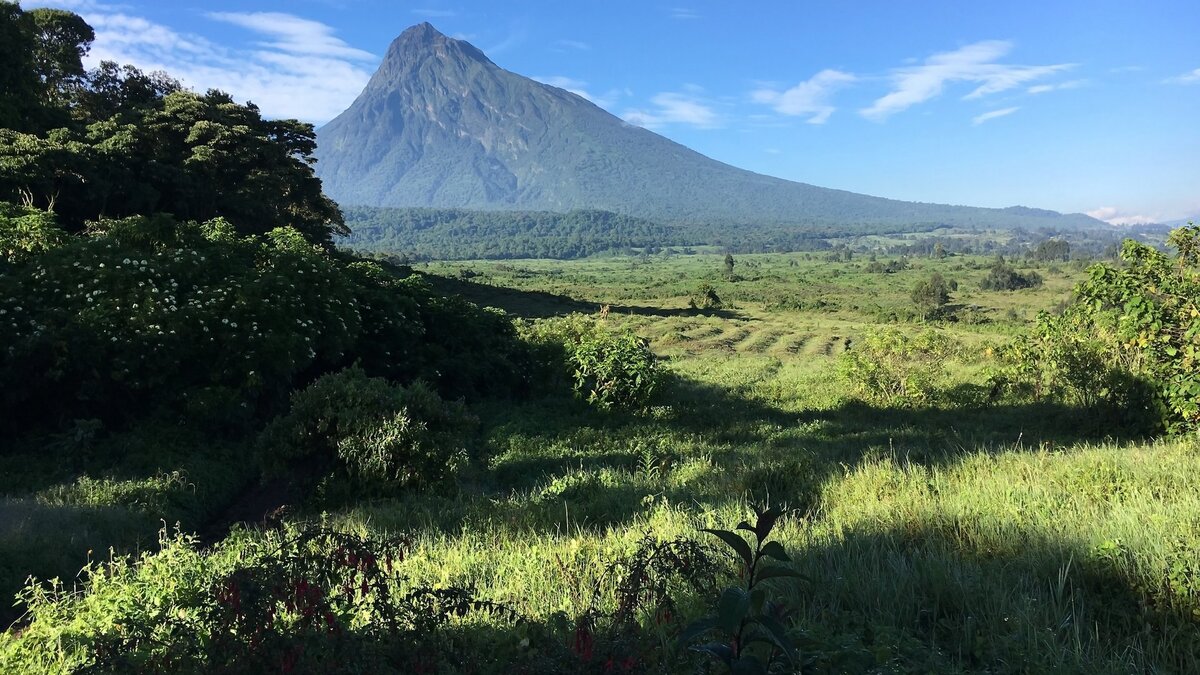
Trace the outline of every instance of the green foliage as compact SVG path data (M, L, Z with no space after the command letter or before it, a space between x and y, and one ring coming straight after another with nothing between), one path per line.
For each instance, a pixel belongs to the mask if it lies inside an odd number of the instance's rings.
M1039 288L1042 284L1044 279L1037 273L1032 271L1024 274L1018 272L1000 258L989 271L988 275L981 283L981 289L987 291L1010 291L1028 288Z
M34 208L18 206L0 201L0 266L5 262L19 262L64 244L68 236L57 224L52 214Z
M998 351L998 366L990 379L995 394L1005 393L1018 399L1051 400L1102 412L1105 425L1128 430L1148 431L1156 414L1155 406L1147 384L1132 373L1130 360L1117 349L1109 334L1095 331L1093 325L1076 310L1057 315L1042 311L1031 333L1019 336Z
M659 365L646 340L630 330L613 328L602 321L576 314L564 318L539 322L525 328L524 337L538 347L545 361L561 363L561 372L569 376L575 396L603 410L614 409L638 410L647 408L661 380Z
M1165 409L1162 421L1169 429L1179 431L1200 429L1200 252L1200 227L1190 226L1171 231L1167 242L1179 251L1174 257L1129 239L1121 250L1122 267L1098 263L1090 269L1089 278L1077 290L1076 310L1084 317L1093 333L1106 337L1133 373L1150 381Z
M939 317L944 313L944 309L950 298L950 286L940 273L934 272L929 278L921 281L914 287L911 295L913 302L923 317L927 319Z
M436 485L452 477L465 460L465 442L474 422L461 404L447 402L419 381L405 388L382 379L369 377L356 366L320 378L306 388L293 394L290 410L270 423L259 437L258 446L265 462L278 466L298 460L309 460L328 465L332 463L360 484L403 488Z
M929 404L936 399L945 370L945 360L955 352L955 345L945 334L932 330L927 330L916 335L909 335L895 328L878 328L868 332L840 357L838 364L840 374L854 389L857 394L868 401L891 406L913 406Z
M399 279L377 265L331 257L294 230L278 229L261 236L237 236L227 222L181 223L165 215L100 221L87 236L73 237L56 248L13 262L0 276L0 400L10 412L4 425L24 429L93 418L117 425L162 411L212 423L214 429L231 429L278 410L295 384L358 360L369 373L404 381L421 378L453 397L485 391L517 391L522 385L517 364L523 358L508 320L458 299L438 296L417 278Z
M1076 289L1076 297L1059 317L1042 312L1033 333L1016 339L1001 352L1002 367L993 377L996 386L1037 399L1051 398L1091 408L1103 405L1109 412L1107 420L1132 428L1163 427L1176 432L1200 428L1200 318L1195 298L1200 297L1200 273L1197 269L1197 244L1200 228L1191 227L1174 230L1167 241L1180 251L1175 258L1129 239L1122 248L1122 267L1099 263L1091 268L1088 279Z
M447 629L466 614L484 614L513 625L522 619L502 605L478 599L469 588L435 588L406 584L399 567L413 546L404 538L361 537L308 526L259 539L235 537L210 552L202 552L193 539L181 536L161 539L161 551L89 566L83 571L87 592L81 597L59 583L31 585L22 595L30 610L29 625L20 635L0 634L0 668L7 672L69 672L84 669L94 672L368 672L458 669L463 662L462 648ZM61 646L53 651L39 649L48 643Z
M701 283L688 299L689 308L707 311L712 310L717 310L723 308L723 303L715 288L710 283Z
M1070 260L1071 254L1071 246L1069 242L1064 239L1056 238L1040 241L1035 248L1030 252L1029 257L1035 260L1042 261L1057 261L1066 262Z
M411 259L440 259L444 260L530 258L572 259L610 252L644 249L669 243L686 244L693 241L682 228L663 225L648 220L601 210L576 210L565 213L546 211L479 211L464 209L398 208L373 208L353 206L345 208L345 219L351 233L338 242L355 251L407 256Z
M680 644L688 645L702 636L714 633L720 637L716 641L690 646L695 650L722 662L731 673L759 673L793 671L799 666L799 652L786 628L789 612L785 606L769 594L769 586L763 583L772 579L795 579L804 577L787 566L767 562L788 563L790 559L782 545L769 537L784 510L777 507L763 508L755 506L756 521L753 525L746 521L739 523L736 530L748 531L755 536L752 544L735 531L708 529L702 530L717 537L737 555L739 575L744 581L744 586L729 587L722 592L716 607L716 613L693 622L678 637Z

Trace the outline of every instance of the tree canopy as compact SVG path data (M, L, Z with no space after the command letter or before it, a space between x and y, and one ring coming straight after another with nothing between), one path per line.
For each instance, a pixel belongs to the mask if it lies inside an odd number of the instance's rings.
M322 194L320 182L313 174L315 139L312 125L294 120L266 120L254 104L238 104L227 94L213 90L202 94L186 90L171 77L109 62L87 73L82 65L95 33L78 15L62 10L24 10L12 3L0 2L0 54L7 65L0 79L0 199L51 211L68 231L80 232L88 221L169 212L181 220L227 219L241 234L261 234L278 227L293 226L314 243L330 246L333 235L348 233L336 204Z

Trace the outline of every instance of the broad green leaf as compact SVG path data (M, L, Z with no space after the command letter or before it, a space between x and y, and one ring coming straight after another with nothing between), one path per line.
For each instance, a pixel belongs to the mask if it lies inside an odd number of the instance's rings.
M753 565L754 559L754 554L747 541L732 531L709 529L702 529L701 531L709 533L719 538L732 548L740 555L744 562L746 569L750 569Z

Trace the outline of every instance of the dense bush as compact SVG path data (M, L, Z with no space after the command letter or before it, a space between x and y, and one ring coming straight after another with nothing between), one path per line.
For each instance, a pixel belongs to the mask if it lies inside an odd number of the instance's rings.
M703 310L714 310L723 308L723 302L712 285L707 283L702 283L688 299L689 308Z
M381 378L369 378L360 367L352 367L341 372L325 375L306 388L293 394L290 411L271 422L259 437L259 449L268 464L286 465L297 460L312 460L324 464L332 463L354 481L360 483L407 487L435 484L452 476L465 459L464 445L474 422L461 404L444 401L420 381L404 388Z
M577 314L566 317L541 321L525 326L524 337L537 347L545 361L559 363L559 372L568 376L573 390L578 397L601 409L645 409L662 378L658 363L646 340L627 329L615 329L600 321Z
M945 372L945 360L954 353L955 344L942 333L929 330L911 336L895 328L882 328L868 332L839 358L839 370L842 376L864 400L888 406L910 406L927 404L935 400Z
M911 294L912 301L925 319L936 318L943 314L945 306L950 300L950 286L940 273L934 272L930 277L917 283Z
M981 283L981 289L987 291L1010 291L1028 288L1037 288L1042 285L1043 279L1038 273L1032 271L1022 274L1000 259L990 269L988 274Z
M496 391L509 392L522 384L517 364L524 358L508 319L458 299L437 296L418 278L399 279L377 265L331 256L288 227L260 236L239 236L221 219L202 224L182 223L160 215L96 222L86 236L70 237L36 255L19 254L0 263L0 403L10 412L1 423L15 432L41 425L52 428L77 419L99 419L112 426L158 411L212 423L219 430L276 412L296 385L358 360L368 373L405 381L422 378L449 396ZM22 238L12 249L27 252L31 238Z
M1174 230L1167 241L1180 251L1176 258L1129 239L1121 251L1122 266L1099 263L1090 268L1089 278L1076 289L1074 300L1057 315L1042 313L1032 334L1019 337L1000 351L1001 366L993 376L993 384L1001 390L1036 399L1052 399L1089 408L1105 407L1109 421L1142 431L1154 425L1176 431L1200 429L1200 293L1200 228L1191 227Z

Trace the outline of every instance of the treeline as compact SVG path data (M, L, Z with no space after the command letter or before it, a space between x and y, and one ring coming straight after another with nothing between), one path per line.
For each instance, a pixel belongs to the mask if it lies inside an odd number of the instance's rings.
M923 223L900 226L866 223L834 224L817 220L798 225L779 225L711 223L667 224L602 210L576 210L564 213L545 211L485 211L466 209L350 207L342 210L350 234L340 241L349 249L416 261L429 260L542 258L571 259L611 253L657 252L661 249L712 246L738 253L814 251L830 249L829 238L933 231L944 226L939 223Z
M344 210L345 220L352 233L342 240L345 246L355 250L407 256L411 260L444 259L489 259L534 258L571 259L615 251L638 250L658 246L700 244L682 228L664 225L647 220L600 210L579 210L563 213L540 211L503 212L460 209L351 207Z

